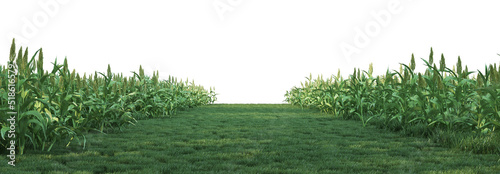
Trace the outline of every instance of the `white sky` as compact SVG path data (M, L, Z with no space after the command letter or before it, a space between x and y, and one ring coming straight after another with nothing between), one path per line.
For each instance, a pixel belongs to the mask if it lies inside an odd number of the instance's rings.
M5 0L0 2L0 53L4 58L1 64L6 64L12 37L16 37L17 45L30 48L30 55L43 46L45 58L44 68L48 69L57 56L60 62L67 56L70 68L81 72L105 71L108 63L114 72L122 72L126 75L131 75L130 71L137 71L140 63L151 76L153 70L160 70L160 79L172 75L183 79L188 78L206 87L214 86L218 94L218 103L282 103L284 92L302 81L311 73L315 76L322 74L326 77L336 73L339 68L345 77L355 66L364 69L373 61L376 75L384 73L387 68L399 69L398 63L408 63L413 52L416 58L427 58L431 46L435 53L434 59L438 61L441 53L445 55L448 65L455 64L458 55L470 70L483 69L485 64L500 62L500 8L500 1L490 0L475 1L387 0L372 1L366 0L335 1L331 0L200 0L138 1L114 0L101 1L93 0ZM340 46L348 44L358 51L347 58ZM382 21L378 21L371 12L380 14L388 13L390 18L382 14ZM363 39L356 28L368 35ZM422 67L423 61L417 60L417 69ZM44 7L44 3L49 4L48 9ZM357 37L359 44L353 43Z

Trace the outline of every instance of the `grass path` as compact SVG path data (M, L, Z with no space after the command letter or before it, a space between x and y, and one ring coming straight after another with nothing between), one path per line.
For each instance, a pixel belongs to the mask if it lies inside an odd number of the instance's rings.
M195 108L181 113L171 118L142 120L134 126L127 127L124 131L105 134L87 134L87 149L82 151L80 146L72 145L68 148L61 146L49 153L45 152L28 151L26 155L18 156L17 167L8 167L6 158L1 158L0 173L84 173L293 173L469 173L491 173L500 172L499 155L476 155L442 148L424 139L407 137L383 130L370 127L362 128L360 122L333 119L330 115L321 114L316 111L298 108L290 105L229 105L218 104Z

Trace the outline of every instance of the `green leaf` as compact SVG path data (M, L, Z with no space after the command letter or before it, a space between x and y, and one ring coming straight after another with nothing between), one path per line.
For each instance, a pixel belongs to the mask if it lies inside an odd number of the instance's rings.
M7 133L6 132L10 130L10 127L6 126L2 126L1 131L1 135L3 140L5 140L5 136L3 136Z

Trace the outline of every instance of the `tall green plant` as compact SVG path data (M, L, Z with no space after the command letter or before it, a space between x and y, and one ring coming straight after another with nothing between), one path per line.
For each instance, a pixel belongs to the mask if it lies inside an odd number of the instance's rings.
M336 117L347 119L356 119L361 121L364 127L371 119L383 123L383 127L408 133L415 134L430 135L436 130L444 130L450 132L467 132L480 135L495 134L500 122L500 74L496 64L485 66L484 71L477 71L477 78L468 78L475 72L470 72L466 65L464 70L459 56L455 67L451 69L446 66L444 54L442 54L438 67L433 61L433 49L431 48L428 60L422 59L426 68L424 73L415 73L415 62L413 53L409 65L401 64L399 71L389 72L382 76L372 76L373 69L371 65L369 70L362 73L359 69L355 69L349 79L341 80L324 80L320 78L313 80L311 76L299 87L294 87L285 94L286 102L304 107L317 108L324 112L331 113ZM485 152L495 151L500 153L499 149L489 149L485 146Z
M67 58L63 60L63 64L59 64L56 59L50 72L43 69L44 58L42 49L37 50L29 60L28 55L28 48L16 51L15 40L13 40L8 63L15 63L19 69L16 78L16 110L18 114L16 122L16 144L20 154L24 153L26 148L30 147L34 149L50 151L54 144L65 140L68 146L75 139L85 148L86 139L85 133L92 130L103 132L106 128L122 129L124 125L133 124L138 119L169 116L179 109L185 109L201 105L214 103L216 94L212 89L206 90L202 86L169 80L160 81L158 72L151 78L145 74L141 65L138 72L132 77L125 77L113 73L109 64L106 73L95 72L93 76L84 74L82 79L75 70L70 71ZM7 112L7 80L8 70L0 65L0 112ZM7 122L6 114L2 114L0 122L1 138L0 142L5 147L8 143L5 137L9 126Z

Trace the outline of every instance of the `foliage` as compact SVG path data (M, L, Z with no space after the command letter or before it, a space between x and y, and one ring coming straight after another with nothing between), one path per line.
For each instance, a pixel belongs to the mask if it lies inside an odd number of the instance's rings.
M32 57L28 60L28 49L20 48L16 60L15 43L13 39L9 63L17 64L17 70L16 83L15 110L18 114L16 118L16 135L15 139L18 153L23 154L26 147L31 147L35 149L50 151L55 143L69 138L68 146L74 138L85 146L86 139L84 133L92 130L103 132L105 128L120 129L125 125L135 123L137 119L142 119L174 115L176 111L212 103L216 100L215 94L211 87L209 91L192 83L179 81L175 78L171 77L167 80L160 81L158 72L154 73L152 77L146 76L141 66L138 73L134 72L134 77L125 77L121 74L112 73L110 64L106 73L97 72L93 74L81 76L73 70L69 70L67 59L65 59L62 65L55 61L51 72L43 70L43 53L42 49L37 50ZM6 135L10 125L6 112L10 110L8 106L7 82L8 68L0 66L0 108L1 116L0 121L2 138L0 142L2 146L7 147L8 141Z
M348 79L342 79L340 73L325 80L321 76L313 80L312 76L308 77L305 83L286 92L286 102L303 107L316 108L324 112L332 114L337 117L360 120L365 127L369 121L375 120L382 127L411 134L419 134L425 136L436 134L436 130L470 133L474 137L482 136L487 137L498 137L493 135L500 125L500 69L496 64L485 66L484 71L477 70L477 76L471 77L474 72L469 71L467 66L463 69L460 57L452 70L445 65L445 58L442 53L438 67L433 62L433 52L431 47L431 53L428 60L421 59L427 68L423 74L415 72L415 62L413 56L409 65L401 64L399 71L387 71L384 76L372 76L373 68L371 64L368 72L355 69ZM493 146L485 146L484 150L475 151L488 153L492 152L499 153L500 148ZM414 127L421 127L418 131Z

